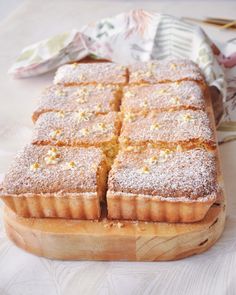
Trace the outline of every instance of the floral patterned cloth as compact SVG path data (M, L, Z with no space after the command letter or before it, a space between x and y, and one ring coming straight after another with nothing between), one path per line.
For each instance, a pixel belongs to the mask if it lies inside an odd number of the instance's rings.
M64 33L32 45L24 49L8 72L16 78L22 78L41 74L57 68L63 64L79 60L89 55L95 58L103 58L111 60L118 63L127 64L137 61L147 61L153 59L163 59L172 56L182 58L188 58L198 63L204 73L208 83L212 86L216 86L222 94L225 104L225 114L219 130L233 132L228 139L230 140L235 137L236 125L236 39L230 40L225 46L220 49L213 43L200 27L186 22L180 19L167 15L155 13L151 13L143 10L134 10L87 25L79 31L73 30L72 32Z

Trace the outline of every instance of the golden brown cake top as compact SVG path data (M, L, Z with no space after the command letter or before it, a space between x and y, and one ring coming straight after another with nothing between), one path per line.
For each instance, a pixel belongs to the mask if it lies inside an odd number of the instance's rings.
M105 113L110 111L115 110L115 106L117 98L118 86L104 86L100 84L97 85L90 85L70 86L66 87L59 85L53 85L45 89L39 101L38 107L35 112L39 113L42 112L55 110L56 111L86 111L98 113Z
M27 145L22 152L17 155L6 175L2 185L3 187L2 195L7 194L14 194L18 195L26 193L56 193L60 194L72 192L96 192L97 186L97 172L102 162L104 162L104 156L100 149L94 148L76 148L44 146L31 145Z
M124 141L127 139L134 143L147 142L172 142L200 140L206 142L214 141L214 135L211 124L206 112L199 110L195 111L191 110L180 110L182 111L164 112L160 113L152 111L142 115L138 113L136 114L126 113L124 116L124 122L123 122L120 140Z
M122 109L124 110L139 111L145 109L150 110L154 109L159 110L174 108L189 107L189 108L200 109L204 108L204 93L202 88L197 82L193 81L180 81L182 82L168 83L162 83L153 85L143 86L128 86L124 87L124 92L122 102Z
M54 80L54 84L63 84L67 85L80 84L94 83L111 84L125 84L127 81L126 67L113 63L104 63L90 63L68 64L63 66L58 69L55 76Z
M200 81L204 80L201 71L197 65L193 62L189 60L185 59L173 59L169 60L164 60L158 61L156 60L144 63L140 62L133 64L129 66L129 83L142 83L140 82L151 83L164 82L186 80L193 80Z
M112 140L118 135L119 129L119 125L118 116L116 112L111 112L103 115L99 114L89 113L83 111L79 112L67 112L63 113L57 112L50 112L42 114L36 122L33 134L33 143L47 143L67 145L80 144L84 144L97 145L101 144L106 143Z
M215 198L218 186L217 182L216 167L216 157L213 152L209 152L204 149L195 149L184 151L174 151L148 148L143 150L120 151L109 174L108 187L108 191L115 192L133 193L156 196L162 198L172 200L178 200L178 198L189 200L197 199Z

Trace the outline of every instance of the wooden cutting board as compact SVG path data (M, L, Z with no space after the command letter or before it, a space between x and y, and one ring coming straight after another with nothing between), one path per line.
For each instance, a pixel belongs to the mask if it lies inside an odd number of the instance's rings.
M215 243L222 233L224 228L226 212L225 211L225 197L222 191L221 199L212 206L203 220L192 224L149 222L114 221L110 221L103 217L100 221L78 220L22 218L18 216L7 207L4 211L4 220L7 235L13 242L17 246L31 253L41 256L53 259L70 260L107 260L150 261L174 260L201 253L207 250ZM206 101L207 105L207 110L213 123L214 121L213 110L209 96ZM107 216L104 211L102 216ZM215 95L214 99L219 99Z
M104 218L98 222L82 220L45 219L23 218L18 216L9 209L5 207L4 218L6 231L9 238L19 247L31 253L42 256L54 259L71 260L116 260L139 261L150 261L173 260L182 258L205 251L213 245L220 236L223 230L225 221L225 207L224 200L211 207L203 221L189 224L152 223L148 222L110 221Z

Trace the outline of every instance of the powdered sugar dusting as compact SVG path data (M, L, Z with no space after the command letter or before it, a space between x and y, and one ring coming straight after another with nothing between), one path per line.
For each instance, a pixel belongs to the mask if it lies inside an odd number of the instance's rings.
M152 83L173 81L188 80L192 80L199 81L204 80L203 76L198 66L193 62L189 60L185 59L174 59L170 60L156 61L152 61L145 63L140 62L129 66L129 83L138 83L143 82Z
M73 84L94 83L111 84L115 83L120 84L124 84L127 82L126 73L126 68L120 65L114 64L116 63L112 63L106 62L108 63L84 63L64 65L57 70L54 80L54 84L62 84L69 85Z
M96 148L79 148L57 147L58 159L60 159L53 164L47 164L45 161L45 157L47 157L52 147L50 146L45 146L27 145L22 152L17 155L14 162L5 176L3 183L3 188L2 195L6 194L38 193L50 193L59 192L63 193L74 192L96 192L97 188L97 178L96 174L99 166L104 159L101 150ZM35 170L31 170L31 165L38 162L39 168ZM68 169L68 163L74 162L76 166L72 169Z
M42 143L46 144L48 143L66 145L79 145L81 144L98 145L108 142L117 137L119 132L117 122L118 118L117 113L113 112L106 114L102 115L98 115L90 113L78 112L69 112L65 113L63 117L58 116L57 112L49 112L41 115L35 124L35 128L33 134L33 143Z
M205 107L204 94L202 88L197 82L191 81L183 81L178 83L164 83L146 86L126 86L124 89L124 96L122 100L122 110L127 111L139 111L144 109L147 110L161 110L159 111L167 110L171 108L177 108L186 107L198 109L201 109Z
M181 111L157 113L158 112L150 112L147 114L138 114L131 122L126 120L123 124L120 139L121 141L127 138L133 143L136 144L142 143L148 141L152 141L153 143L162 142L176 143L176 144L180 141L190 141L195 139L199 139L205 142L209 142L214 141L214 136L213 131L211 127L210 121L207 115L204 111L182 110Z
M100 86L96 85L76 86L70 86L66 87L59 85L52 85L43 92L38 104L35 114L38 113L52 111L81 111L79 110L90 112L101 113L105 113L116 110L115 107L117 97L116 97L118 89L116 86Z
M113 63L71 64L59 67L54 80L54 85L46 89L34 114L36 121L33 136L33 145L28 145L16 158L5 178L1 194L52 193L61 194L66 193L97 192L97 174L99 166L104 159L101 150L96 148L78 148L70 146L98 146L107 151L111 151L117 144L120 128L120 117L123 116L123 124L120 139L121 143L127 142L126 150L122 149L115 160L109 175L108 187L109 191L122 194L134 193L141 195L157 197L170 201L183 200L192 202L196 200L206 201L217 196L217 173L215 152L211 152L199 147L203 142L213 146L215 141L214 135L209 117L205 111L204 92L205 82L199 67L191 61L183 59L175 59L162 61L152 61L145 63L135 63L128 68ZM117 95L120 85L126 85L128 81L127 73L129 73L129 85L124 87L124 94L121 114L112 111L117 111L119 101ZM172 150L162 150L152 147L146 143L153 143L162 146L170 144ZM195 140L198 147L194 149L192 144ZM184 147L184 143L190 143L189 146ZM143 144L142 148L136 147Z
M108 191L116 192L144 194L172 199L181 198L195 199L199 198L203 198L209 195L216 196L217 190L216 159L215 154L204 149L196 149L180 152L170 152L164 162L162 151L157 149L150 148L137 152L120 151L111 170L109 175L108 186ZM154 161L151 159L157 159Z

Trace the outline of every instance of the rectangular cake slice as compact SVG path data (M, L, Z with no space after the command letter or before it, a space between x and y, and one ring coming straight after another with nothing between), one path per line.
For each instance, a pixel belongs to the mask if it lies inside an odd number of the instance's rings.
M140 84L144 83L151 84L160 83L173 82L185 80L192 80L197 81L204 84L204 78L198 65L191 61L186 59L174 59L170 60L169 59L165 60L155 60L148 62L144 63L140 62L133 64L128 67L129 75L129 84Z
M215 146L215 142L214 133L209 119L207 113L201 110L197 111L189 110L180 110L182 111L165 112L159 113L154 111L145 113L125 113L120 137L119 139L122 146L137 145L144 145L151 144L158 147L170 147L178 144L183 147L190 148L203 145L208 148L211 148Z
M124 112L138 112L144 110L169 111L167 110L193 109L204 109L205 105L205 101L204 97L205 93L205 89L200 85L194 81L180 81L182 82L166 83L162 83L150 85L138 86L128 86L124 87L123 94L121 109Z
M201 148L184 151L149 148L144 149L140 148L134 148L124 151L120 151L109 174L108 183L107 201L108 207L108 218L113 219L142 220L149 221L182 222L194 222L203 219L210 206L215 202L218 197L218 186L216 157L215 152L205 150Z
M100 147L105 152L107 156L112 157L117 153L117 146L118 136L120 129L120 122L118 113L112 112L105 114L98 114L83 112L67 112L63 113L51 112L45 113L40 116L36 122L34 130L32 143L35 144L44 144L42 145L53 144L59 146L80 146L84 147L93 146Z
M1 186L0 195L1 199L14 211L20 216L29 217L35 217L39 218L44 217L70 218L81 219L98 219L100 216L100 201L104 199L106 187L107 171L106 160L101 150L96 148L83 148L44 146L28 145L22 152L18 154L6 175Z
M62 84L68 86L72 85L87 84L99 84L97 83L106 84L118 84L123 85L128 82L128 75L127 68L124 66L109 62L101 62L99 63L82 63L68 64L61 67L57 70L54 80L54 84Z
M34 111L32 119L33 119L34 123L42 113L53 111L58 112L65 112L80 111L93 112L99 114L99 113L103 114L112 111L118 111L120 103L121 95L121 91L119 86L104 86L100 84L96 85L91 85L71 86L65 87L61 85L53 85L45 89L39 101L38 108Z

